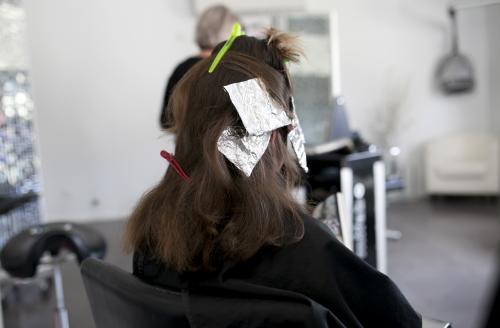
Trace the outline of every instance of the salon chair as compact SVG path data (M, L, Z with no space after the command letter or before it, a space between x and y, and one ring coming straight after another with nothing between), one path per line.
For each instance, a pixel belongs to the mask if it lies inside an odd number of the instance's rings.
M368 142L361 136L359 132L352 130L348 119L347 112L344 106L344 101L342 97L337 97L334 102L334 109L331 113L331 123L329 137L329 141L315 145L306 145L307 160L309 168L309 173L306 178L310 188L309 193L309 200L315 203L321 202L333 193L341 191L341 171L342 167L351 167L361 171L371 170L373 162L382 160L382 154L376 150L377 147ZM389 177L385 182L385 188L387 192L404 189L404 181L398 177Z
M181 293L147 284L131 274L112 265L94 258L88 258L82 262L81 271L87 295L89 299L96 327L101 328L115 327L128 328L146 327L151 328L189 328L190 324L185 314ZM423 317L422 328L452 328L451 324L446 322Z
M110 327L131 328L144 327L153 328L157 327L167 328L172 327L176 328L191 327L184 313L184 309L180 293L149 285L131 274L104 262L90 258L82 262L81 271L85 287L90 303L95 323L97 328L106 328Z
M91 228L83 225L66 222L60 222L33 226L20 232L8 240L0 254L2 269L6 271L14 283L21 282L31 279L44 278L52 276L55 288L56 304L54 319L56 328L65 328L69 327L67 311L64 302L63 289L60 265L68 261L75 259L80 262L89 257L103 258L106 251L106 243L104 239L98 232Z
M220 306L222 311L214 313L210 310L206 311L198 304L200 312L192 309L189 313L191 318L187 319L181 293L152 286L142 281L131 274L99 260L89 258L83 262L81 272L97 328L118 327L122 328L157 327L167 328L202 327L246 327L248 322L261 323L261 327L301 327L306 328L325 327L330 320L337 320L328 315L328 310L319 304L311 312L311 303L315 301L296 297L294 293L287 294L271 291L235 292L217 293L217 296L194 293L189 293L196 300L192 303L202 302L213 309Z
M425 154L426 190L428 195L455 195L498 196L500 192L500 165L499 161L500 149L497 136L482 134L465 133L443 137L432 141L427 145Z
M329 136L330 141L315 145L310 145L306 144L306 151L309 170L307 177L307 181L310 187L308 199L314 203L322 202L330 195L341 191L341 171L342 167L351 166L356 166L356 169L366 169L371 170L373 162L381 159L380 153L369 151L373 149L370 144L364 140L358 132L352 130L344 106L344 101L342 97L337 97L334 103L335 107L331 114L331 126ZM360 161L360 156L364 159Z

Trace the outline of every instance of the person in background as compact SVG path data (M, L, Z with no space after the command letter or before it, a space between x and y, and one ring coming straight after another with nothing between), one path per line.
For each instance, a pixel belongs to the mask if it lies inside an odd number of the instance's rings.
M176 67L168 80L167 86L164 95L163 103L161 108L160 125L163 130L172 127L171 113L168 112L167 107L170 96L176 84L185 74L189 69L202 59L209 57L214 47L221 42L225 40L230 33L232 25L238 21L238 17L225 6L219 5L207 8L201 15L198 20L196 28L196 41L201 51L196 55L188 58L182 62Z

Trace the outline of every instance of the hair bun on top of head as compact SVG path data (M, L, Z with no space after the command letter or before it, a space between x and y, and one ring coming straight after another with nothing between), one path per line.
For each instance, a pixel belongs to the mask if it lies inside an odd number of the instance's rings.
M271 27L264 31L265 36L264 40L271 51L281 63L292 62L298 62L303 53L302 47L300 45L297 36L283 32ZM245 33L239 23L234 23L232 29L231 34L223 45L218 49L214 59L208 69L208 73L213 73L225 55L230 49L232 46L234 41L239 37L245 35Z
M267 45L277 54L280 60L287 62L299 62L300 58L304 54L303 49L301 45L297 36L292 34L286 33L278 30L274 28L270 28L265 30L265 40L267 41Z

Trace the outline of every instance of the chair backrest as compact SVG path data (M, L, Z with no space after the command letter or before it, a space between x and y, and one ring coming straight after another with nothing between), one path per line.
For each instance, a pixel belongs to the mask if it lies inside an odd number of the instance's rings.
M347 212L347 204L344 195L340 192L331 195L317 205L312 214L313 217L318 219L327 225L338 239L347 247L352 250L353 248L352 223L349 219Z
M495 136L485 134L463 133L439 138L431 141L428 143L426 151L426 156L429 160L438 161L485 161L491 157L496 160L498 157L498 138Z
M347 204L346 200L342 192L336 193L337 207L340 224L342 236L342 240L345 246L351 250L353 250L353 240L352 221L349 217L348 213Z
M181 293L160 288L147 284L131 274L103 261L88 257L82 264L81 271L85 287L90 303L95 323L97 328L119 327L123 328L142 327L154 328L159 327L165 328L172 327L178 328L190 327L186 317L182 301Z

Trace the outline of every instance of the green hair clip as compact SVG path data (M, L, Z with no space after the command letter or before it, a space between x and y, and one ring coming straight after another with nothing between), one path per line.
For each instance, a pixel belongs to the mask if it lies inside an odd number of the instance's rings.
M222 59L223 57L232 45L235 39L240 36L245 34L242 30L241 25L238 23L234 23L232 27L232 31L230 36L223 46L217 54L215 58L209 68L208 73L212 73L218 65Z

